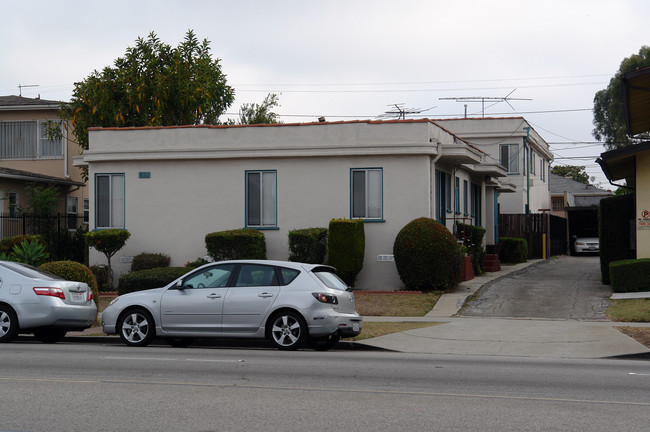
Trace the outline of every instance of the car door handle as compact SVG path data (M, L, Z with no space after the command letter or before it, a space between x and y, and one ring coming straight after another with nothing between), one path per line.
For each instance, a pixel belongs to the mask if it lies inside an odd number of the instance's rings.
M273 295L272 293L264 292L257 295L260 297L265 298L272 297Z
M213 293L209 295L208 294L207 298L212 299L222 298L221 297L221 295Z

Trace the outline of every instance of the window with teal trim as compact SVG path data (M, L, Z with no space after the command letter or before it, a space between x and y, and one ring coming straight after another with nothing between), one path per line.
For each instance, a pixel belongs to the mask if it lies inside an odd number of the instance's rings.
M468 208L468 181L464 179L463 184L463 199L464 215L467 216L469 215Z
M276 180L277 176L277 171L246 171L246 227L255 228L272 228L277 227L277 184Z
M125 228L125 205L124 201L125 191L125 187L124 174L96 174L95 179L95 198L96 204L95 225L97 229L116 228Z
M519 171L518 163L519 159L519 146L516 144L502 144L500 147L500 164L505 167L508 173L518 173Z
M352 218L357 218L373 220L383 220L383 168L364 168L362 169L351 169L351 212Z
M460 204L460 181L459 177L455 177L455 211L456 215L461 213Z

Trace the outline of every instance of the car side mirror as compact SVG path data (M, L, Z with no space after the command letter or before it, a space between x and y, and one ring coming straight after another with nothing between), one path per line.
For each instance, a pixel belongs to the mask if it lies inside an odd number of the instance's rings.
M175 284L176 289L180 290L184 290L185 288L185 287L182 280L180 280Z

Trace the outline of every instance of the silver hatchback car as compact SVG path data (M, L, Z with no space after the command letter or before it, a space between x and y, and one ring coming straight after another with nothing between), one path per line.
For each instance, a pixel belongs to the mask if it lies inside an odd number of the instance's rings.
M20 263L0 261L0 342L10 342L20 333L33 333L40 340L47 343L55 342L65 336L68 331L76 331L86 329L94 323L97 313L92 291L85 282L68 281L48 272Z
M123 342L130 346L146 346L156 336L164 338L173 346L187 346L195 337L269 339L275 347L284 350L295 350L307 341L314 349L325 350L336 344L341 336L353 336L361 333L362 317L355 311L355 296L335 273L335 269L329 266L279 261L253 260L239 260L207 264L192 271L164 287L121 295L111 302L102 314L103 329L106 334L119 334Z

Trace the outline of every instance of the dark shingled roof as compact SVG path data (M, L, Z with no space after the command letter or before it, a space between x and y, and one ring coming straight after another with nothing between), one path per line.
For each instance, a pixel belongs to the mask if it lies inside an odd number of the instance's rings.
M0 178L6 178L30 181L51 183L72 186L85 186L85 183L74 181L70 179L62 178L20 170L2 167L0 167Z
M19 107L38 106L51 105L54 107L58 107L61 102L57 101L48 100L37 98L28 98L20 96L11 95L9 96L0 96L0 107Z

